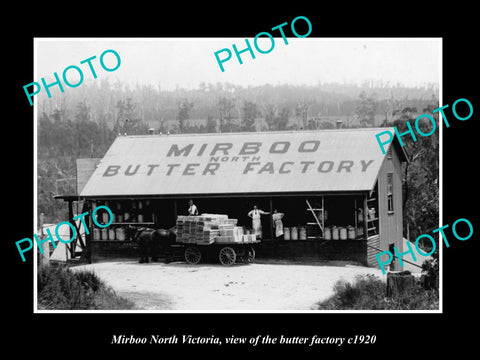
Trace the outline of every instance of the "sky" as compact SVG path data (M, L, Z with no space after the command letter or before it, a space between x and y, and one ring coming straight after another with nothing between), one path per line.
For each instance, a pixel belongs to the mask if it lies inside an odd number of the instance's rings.
M150 85L163 90L171 90L177 87L191 89L203 82L207 83L227 82L244 87L267 84L316 85L320 83L333 83L361 84L366 81L398 83L408 86L417 86L428 83L439 85L441 81L441 38L287 38L288 45L279 37L274 39L274 48L268 53L262 54L256 50L253 38L248 39L256 56L254 60L248 51L241 54L243 64L239 64L232 47L234 43L240 51L246 48L245 38L44 38L35 38L35 81L40 82L41 77L52 78L55 71L60 78L66 66L75 65L82 69L85 79L93 79L87 64L79 64L83 60L96 56L92 62L99 79L119 80L130 85ZM117 70L109 72L103 70L99 62L100 54L109 49L115 50L121 58L121 64ZM226 48L232 52L231 60L222 63L226 71L221 72L214 53ZM260 37L258 43L259 48L266 51L272 46L268 37ZM106 65L113 67L117 63L112 53L107 53L104 58ZM67 72L70 83L75 83L77 74L74 69ZM218 55L223 59L227 52Z

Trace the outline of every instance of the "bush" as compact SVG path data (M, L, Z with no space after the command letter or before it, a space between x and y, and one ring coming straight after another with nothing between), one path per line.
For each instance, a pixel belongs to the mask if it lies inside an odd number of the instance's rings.
M91 271L82 271L74 272L63 266L38 266L37 281L38 305L39 309L72 310L83 310L90 309L99 310L132 309L134 304L118 296L112 289L108 287Z
M317 304L317 309L322 310L435 310L439 308L438 290L426 290L421 287L420 282L416 281L414 286L406 293L388 298L386 296L386 285L381 279L370 274L367 275L358 275L355 279L354 285L342 280L336 282L334 286L334 295L328 299Z

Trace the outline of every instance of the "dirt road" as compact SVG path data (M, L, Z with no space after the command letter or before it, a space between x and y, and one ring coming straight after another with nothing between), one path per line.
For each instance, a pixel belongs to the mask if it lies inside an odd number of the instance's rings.
M332 286L338 279L353 281L356 274L373 274L383 278L379 269L350 265L339 262L333 262L307 265L278 263L272 264L258 263L228 267L212 264L189 265L185 263L173 263L169 264L157 263L141 264L132 261L128 262L107 262L80 266L73 268L93 271L120 295L134 302L139 310L173 310L196 311L233 310L264 311L287 310L311 310L315 303L325 299L333 294Z

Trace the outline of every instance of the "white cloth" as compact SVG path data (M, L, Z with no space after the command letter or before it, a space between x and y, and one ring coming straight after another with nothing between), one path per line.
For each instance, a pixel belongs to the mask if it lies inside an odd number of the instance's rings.
M251 210L248 214L252 219L252 227L256 236L261 238L262 236L261 214L267 214L263 211L258 209L257 210L253 209L255 210Z
M284 234L283 227L283 223L281 219L283 218L284 214L282 213L274 213L272 216L272 220L274 221L275 231L275 236L278 237L282 236Z
M189 207L188 212L190 216L194 216L198 215L198 211L197 207L193 204Z

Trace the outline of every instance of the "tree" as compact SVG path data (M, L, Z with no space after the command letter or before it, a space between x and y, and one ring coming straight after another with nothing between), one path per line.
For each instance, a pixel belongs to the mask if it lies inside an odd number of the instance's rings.
M130 133L135 124L134 117L134 113L136 106L131 97L129 97L125 100L119 100L116 105L117 110L118 108L118 113L115 126L115 130L120 133L124 134L125 133Z
M256 103L249 101L244 101L244 103L242 109L242 130L245 131L255 131L255 120L260 113L260 111L259 111Z
M417 136L417 141L409 140L406 136L402 140L405 144L404 148L408 158L408 162L404 166L403 206L404 212L404 224L410 224L411 238L415 238L424 233L429 233L434 229L438 227L439 209L439 136L438 130L428 137ZM414 125L416 117L414 112L414 108L406 106L397 114L401 118L394 121L400 133L407 131L406 121ZM432 124L428 121L426 122L419 122L418 126L422 132L427 133L431 131ZM437 129L438 127L438 113L432 115L436 122ZM435 109L439 105L432 105Z
M76 108L75 121L82 122L89 121L90 119L90 108L87 104L86 100L84 97L83 101L78 102Z
M190 117L189 113L190 111L193 107L193 102L190 102L186 99L184 99L178 103L178 110L177 117L180 134L186 132L186 122Z
M217 123L214 118L210 115L207 116L207 121L205 131L208 133L215 133L216 131Z
M290 110L286 107L282 107L277 117L277 130L286 130L289 120L290 114Z
M286 130L289 120L290 114L290 110L286 107L282 107L279 111L275 105L269 104L271 105L267 105L267 110L265 116L265 120L268 126L268 129L272 131Z
M302 125L302 129L307 127L307 122L308 110L310 106L308 103L307 104L303 98L301 100L297 101L297 103L295 109L295 116L299 119L300 119Z
M217 105L219 113L220 127L220 132L224 132L226 124L230 125L233 117L232 112L235 106L234 101L224 96L218 100ZM218 82L217 85L218 87Z
M355 114L359 120L361 125L365 127L371 126L375 126L375 119L374 119L376 111L377 103L375 97L372 95L369 96L365 91L362 91L359 96L360 102L357 106L355 110Z
M334 129L335 127L335 125L328 121L321 121L319 124L319 129Z
M276 109L275 105L270 104L266 106L265 119L266 124L267 122L268 128L269 130L273 130L275 129L276 117Z

